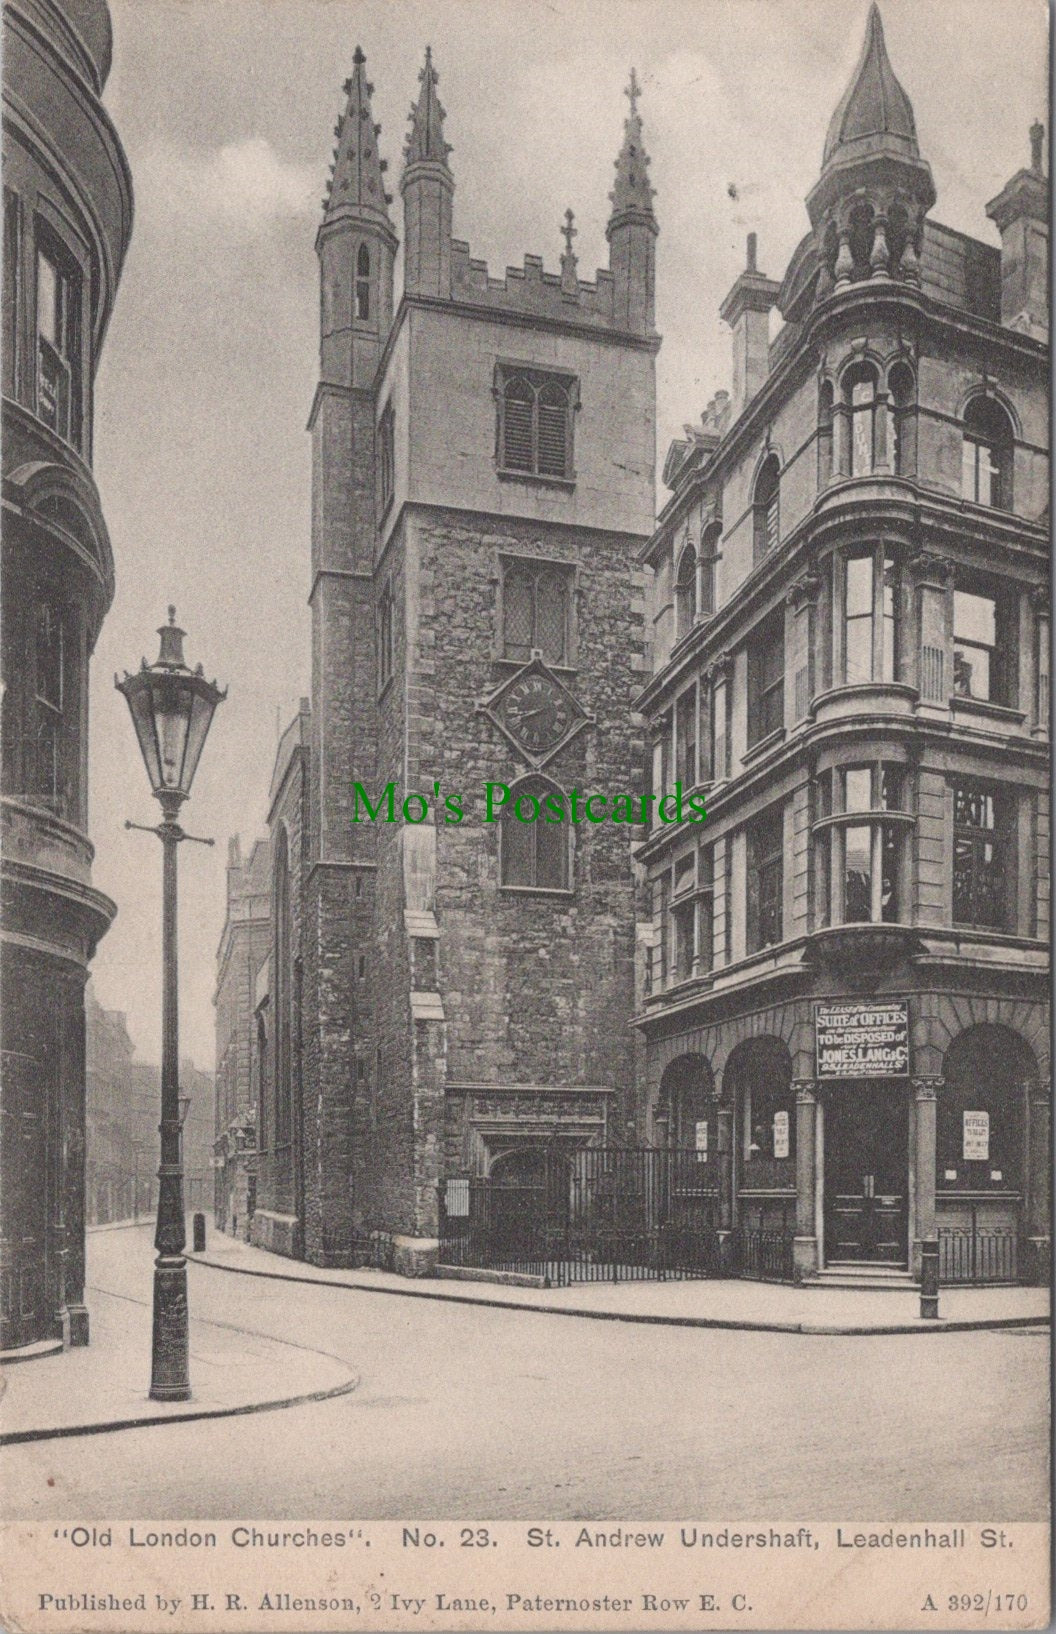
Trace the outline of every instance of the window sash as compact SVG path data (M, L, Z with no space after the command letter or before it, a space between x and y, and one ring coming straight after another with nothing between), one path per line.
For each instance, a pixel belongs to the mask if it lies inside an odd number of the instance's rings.
M953 923L981 928L1001 929L1005 920L1005 851L1003 825L995 797L986 790L960 785L954 789Z

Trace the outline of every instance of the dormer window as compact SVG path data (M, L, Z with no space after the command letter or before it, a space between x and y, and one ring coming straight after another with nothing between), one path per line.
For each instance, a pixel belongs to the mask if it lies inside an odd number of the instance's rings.
M356 267L355 296L355 314L357 321L365 321L370 319L370 284L371 276L370 253L367 245L363 242L358 248Z
M496 456L500 472L566 481L573 479L573 412L576 406L576 381L571 377L499 366L496 390L499 406L496 446Z

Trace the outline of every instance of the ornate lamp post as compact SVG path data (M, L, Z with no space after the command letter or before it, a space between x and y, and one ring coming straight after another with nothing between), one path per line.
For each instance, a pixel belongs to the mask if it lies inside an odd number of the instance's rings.
M163 968L161 1100L159 1190L155 1243L152 1355L150 1397L156 1400L185 1400L189 1398L188 1320L179 1072L177 930L177 846L183 840L196 838L185 833L177 820L181 805L187 799L216 706L227 694L205 678L201 664L192 672L183 658L184 631L175 625L175 609L169 606L169 625L160 627L160 655L150 667L144 658L139 671L114 682L127 700L153 792L162 809L162 823L146 832L156 833L163 845ZM145 828L127 821L126 828Z

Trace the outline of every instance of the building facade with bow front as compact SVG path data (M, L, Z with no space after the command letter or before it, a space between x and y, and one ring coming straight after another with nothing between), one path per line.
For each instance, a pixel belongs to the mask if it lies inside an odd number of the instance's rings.
M779 283L758 271L756 241L720 310L733 338L732 385L666 455L667 502L641 560L652 570L652 677L638 700L651 744L653 786L703 789L710 818L704 830L657 827L638 849L647 898L638 929L645 977L636 1019L646 1046L648 1136L722 1166L723 1226L740 1244L741 1262L789 1276L894 1280L919 1274L921 1243L937 1237L945 1279L1045 1277L1050 1239L1049 846L1048 190L1040 126L1031 131L1031 159L985 207L1001 248L940 225L933 179L873 6L859 63L828 127L820 175L806 201L810 226Z

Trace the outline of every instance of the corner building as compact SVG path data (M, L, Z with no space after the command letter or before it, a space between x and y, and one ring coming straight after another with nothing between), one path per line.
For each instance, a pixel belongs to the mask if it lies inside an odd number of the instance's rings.
M938 1237L943 1281L1046 1279L1050 1244L1049 913L1048 195L1040 125L1031 130L1031 159L985 207L1001 248L944 227L932 215L937 193L873 6L858 67L829 124L820 175L806 202L810 226L779 283L758 270L756 241L721 310L733 336L732 386L668 452L663 476L672 492L642 559L652 570L653 677L637 702L647 721L655 787L702 788L710 817L704 830L657 828L639 848L649 896L641 933L648 971L637 1020L646 1044L649 1138L693 1148L720 1172L723 1225L749 1274L899 1282L919 1274L922 1242Z
M362 52L357 50L317 242L321 271L321 376L309 422L313 440L312 687L304 771L272 788L271 857L287 859L289 887L274 873L267 1060L260 1097L254 1242L323 1263L342 1262L370 1231L391 1235L397 1268L423 1272L437 1259L439 1182L447 1175L531 1176L545 1149L624 1138L635 1117L633 832L625 825L484 823L484 785L502 782L514 797L586 790L639 793L645 744L632 705L645 679L645 573L638 556L655 523L654 271L657 230L633 79L607 229L611 264L588 283L578 276L570 211L559 273L534 256L496 278L453 233L454 178L435 68L426 52L402 172L404 289L393 291L397 244ZM430 801L423 823L355 821L355 782L377 800L387 784ZM464 823L443 824L443 796L462 796Z
M85 985L92 956L116 909L91 883L92 846L87 836L89 660L114 593L113 555L91 467L95 377L131 231L133 189L123 149L101 100L113 53L110 18L104 0L14 0L4 8L3 370L2 1085L0 1128L0 1350L32 1354L89 1340L84 1297L85 1131Z

